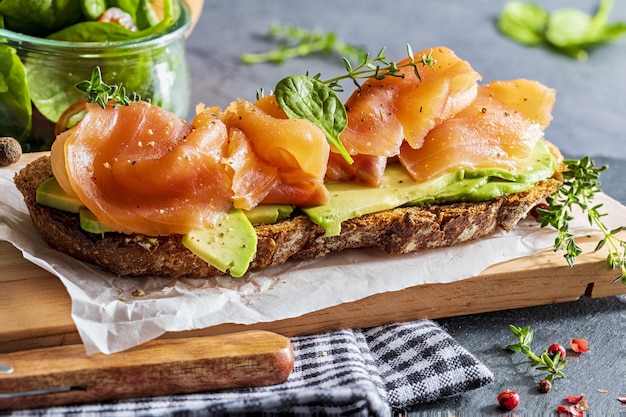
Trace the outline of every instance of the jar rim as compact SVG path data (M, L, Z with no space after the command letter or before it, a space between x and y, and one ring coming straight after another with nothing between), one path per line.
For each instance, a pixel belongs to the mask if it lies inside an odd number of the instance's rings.
M140 38L130 40L99 42L75 42L58 40L43 38L11 31L0 27L0 44L3 38L23 44L27 44L31 47L36 48L43 48L49 51L55 50L62 54L65 51L72 51L72 53L86 53L105 50L114 49L118 51L123 50L139 48L144 48L156 45L161 45L175 39L178 39L189 27L191 23L191 10L185 0L178 0L179 12L177 17L173 24L163 31Z

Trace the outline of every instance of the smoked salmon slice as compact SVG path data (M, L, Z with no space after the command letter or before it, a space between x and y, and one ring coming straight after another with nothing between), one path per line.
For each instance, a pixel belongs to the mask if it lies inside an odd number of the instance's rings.
M477 95L477 82L482 78L467 62L461 59L449 48L439 47L432 49L424 50L414 55L414 60L420 62L423 55L430 55L434 61L432 67L418 65L419 79L411 66L405 67L395 76L388 76L382 79L370 78L350 96L345 105L348 115L348 126L339 137L349 153L382 156L394 156L398 154L400 146L405 139L411 147L418 148L421 144L426 133L442 121L452 116L470 104ZM409 57L397 63L401 66L409 63Z
M246 165L242 160L244 153L255 162L246 163L258 167L254 174L249 173L235 172L233 188L236 196L247 196L242 199L236 198L235 207L243 208L261 203L272 203L292 204L302 206L325 204L330 198L324 182L330 151L330 146L324 133L315 125L307 119L289 119L272 96L267 96L257 104L242 100L232 103L225 111L222 117L229 129L237 129L248 144L231 144L233 150L238 149L240 162L236 162L233 155L226 159L232 169L236 171ZM247 185L254 183L261 185L260 187Z
M410 65L401 69L397 76L388 76L382 79L370 78L350 96L345 105L348 117L348 125L339 138L350 155L367 155L379 157L392 157L399 154L401 146L405 143L412 148L419 148L428 132L436 126L471 104L476 96L480 76L467 61L461 59L450 49L444 47L422 50L414 55L420 77L419 79ZM380 164L380 160L372 161L367 170L351 169L345 162L335 158L331 162L331 178L338 180L350 180L354 178L369 185L379 185L382 179L382 172L378 178L374 176ZM434 60L432 67L419 65L424 55L430 55ZM409 57L398 63L398 67L409 63ZM335 172L344 172L348 175L339 179Z
M136 102L126 106L100 108L94 104L87 104L85 118L64 136L62 156L65 160L64 168L70 188L108 229L125 233L141 233L152 236L185 233L192 229L212 225L232 206L231 176L221 162L227 147L227 129L212 108L198 113L191 124L167 111L144 102ZM57 145L51 154L52 159L59 158Z
M229 132L229 140L228 155L223 162L233 171L233 182L232 186L233 194L233 207L249 210L256 206L261 201L263 201L270 192L279 182L278 171L279 169L263 161L255 155L245 135L240 129L232 128Z
M325 179L330 182L351 181L358 181L364 184L372 187L376 187L380 186L387 163L388 158L385 156L375 156L359 154L353 156L353 164L346 163L345 159L338 153L331 152L329 158Z
M430 131L419 149L414 149L406 143L401 148L399 160L409 174L417 181L424 181L454 171L487 168L500 168L516 172L523 172L527 169L526 160L539 140L544 137L544 129L548 127L552 119L551 112L555 102L555 91L535 81L521 79L509 81L497 81L479 87L475 101L469 106Z
M398 117L402 124L405 140L411 148L419 148L422 144L426 134L436 126L453 116L471 104L477 96L478 82L482 78L480 74L474 70L468 62L459 58L452 50L443 47L433 48L431 53L434 60L432 70L426 66L420 71L421 81L413 80L409 78L409 82L404 82L392 76L389 81L398 92L396 105ZM418 52L417 57L429 53L427 51ZM412 73L406 68L407 78ZM398 64L406 63L406 59Z
M107 229L124 233L141 233L153 236L183 233L215 224L231 207L250 209L261 203L274 203L304 206L325 204L330 197L323 181L331 148L323 132L309 120L289 120L273 99L269 98L261 102L267 113L253 103L245 101L234 102L225 111L200 105L192 124L161 108L144 102L134 102L127 106L108 106L104 109L95 104L87 104L85 117L74 127L58 136L51 152L53 171L60 184L68 193L76 195Z

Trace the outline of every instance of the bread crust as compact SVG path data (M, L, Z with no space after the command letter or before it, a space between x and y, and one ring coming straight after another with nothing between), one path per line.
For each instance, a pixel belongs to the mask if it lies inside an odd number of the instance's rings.
M563 182L559 168L551 178L542 181L526 192L508 195L486 202L436 204L420 207L406 207L369 214L343 222L340 236L324 237L324 230L305 216L301 215L270 225L255 226L258 238L257 252L248 271L257 271L295 259L301 260L318 258L334 252L352 248L377 247L390 254L404 254L426 249L451 246L483 237L499 228L509 231L539 202L559 189ZM120 276L161 276L175 278L203 278L225 275L182 246L182 235L152 237L136 234L107 233L103 235L95 235L81 230L78 215L39 205L36 201L36 191L41 183L52 176L49 157L43 156L24 167L14 178L16 186L23 195L32 219L43 238L50 246L77 259L98 265ZM554 147L553 152L560 156Z

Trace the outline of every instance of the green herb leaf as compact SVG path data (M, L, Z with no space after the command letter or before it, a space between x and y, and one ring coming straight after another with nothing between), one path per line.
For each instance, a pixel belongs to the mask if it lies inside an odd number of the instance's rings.
M0 136L7 136L16 138L22 145L28 137L31 129L31 121L32 109L29 92L26 82L26 74L25 69L14 49L6 45L0 45Z
M499 30L513 39L521 43L528 45L538 45L544 42L544 34L548 20L548 13L542 8L534 4L530 4L518 1L513 1L506 3L497 22Z
M334 91L315 78L295 75L284 78L277 84L274 93L280 106L290 118L297 119L301 118L307 119L316 125L324 132L329 143L336 148L348 163L352 163L353 159L339 140L339 136L347 124L347 114L343 104Z
M626 243L616 235L625 228L622 226L609 230L602 220L606 213L600 212L602 204L592 205L595 194L600 191L599 174L607 169L606 165L597 169L590 157L586 156L579 160L571 159L565 160L566 170L563 174L564 182L561 188L552 196L546 199L548 209L537 208L538 221L542 227L551 226L555 228L558 234L554 242L554 251L565 250L564 257L569 265L573 267L577 257L582 253L582 249L576 244L573 236L569 231L568 221L572 219L571 211L573 207L578 206L587 216L589 223L598 227L603 234L603 239L596 245L596 251L606 246L608 250L607 263L611 268L620 270L620 274L613 282L620 280L626 286Z
M587 59L588 50L594 47L614 41L626 34L626 22L608 23L608 18L613 5L613 0L600 0L599 6L594 16L573 8L567 8L556 10L550 13L537 5L514 1L507 3L500 14L497 25L499 29L503 34L520 43L533 46L545 45L577 59Z
M418 80L422 81L418 67L428 67L434 71L434 59L432 56L432 51L416 60L411 47L407 43L407 55L409 59L404 63L400 65L395 62L389 60L384 53L385 49L383 47L375 57L370 58L369 54L365 54L359 64L354 68L347 59L343 59L347 73L321 81L336 91L343 91L339 81L351 79L355 86L360 89L360 85L359 80L373 78L381 80L387 77L398 77L402 78L405 76L399 71L403 68L412 68Z
M549 356L546 351L541 354L541 358L546 367L544 370L555 367L554 366L554 362Z
M338 37L334 32L327 32L311 31L295 26L286 26L275 24L270 26L268 33L269 37L280 41L275 49L262 53L246 53L241 55L242 62L249 64L255 64L263 62L270 62L279 64L296 57L302 57L317 54L331 54L335 53L353 60L358 60L366 52L362 47L343 42Z
M6 28L13 31L34 36L45 36L50 33L73 24L80 20L82 13L80 4L76 1L60 0L49 0L45 1L37 0L2 0L0 3L0 15L4 15L4 23Z
M521 328L509 324L509 328L518 339L518 343L506 346L508 350L520 352L528 357L530 361L530 366L538 370L543 371L549 374L544 378L552 382L556 376L564 379L565 375L562 371L565 367L568 361L560 359L560 353L558 353L552 358L548 355L547 350L543 351L540 355L533 353L531 347L534 331L528 326Z
M113 102L113 106L125 105L129 105L130 102L139 101L142 99L138 94L133 92L130 97L126 95L126 89L121 84L113 85L106 84L103 80L100 67L96 67L92 72L91 79L80 82L75 87L79 90L85 92L87 96L87 103L97 103L101 108L105 108L109 102Z

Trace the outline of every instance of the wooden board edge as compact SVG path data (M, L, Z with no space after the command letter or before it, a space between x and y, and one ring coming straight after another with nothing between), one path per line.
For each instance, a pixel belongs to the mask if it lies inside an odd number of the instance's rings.
M512 260L492 266L476 277L442 284L424 284L399 291L376 294L359 300L331 307L296 317L282 320L246 325L228 323L197 330L165 333L161 338L199 337L253 330L263 330L275 332L289 337L350 328L371 327L390 323L426 319L433 319L558 303L578 300L582 296L597 298L626 293L626 287L619 283L611 284L617 273L609 268L606 262L606 254L593 252L595 245L593 238L583 238L579 243L585 251L579 258L574 268L568 266L561 254L548 250L534 256ZM69 313L70 301L67 297L67 323L56 323L57 334L23 337L13 340L3 340L1 352L80 343L80 339Z
M516 259L492 266L476 277L448 283L419 285L398 291L376 294L359 300L320 310L297 317L266 323L259 323L251 325L225 324L193 331L164 334L162 338L172 338L188 335L218 334L249 329L263 329L289 336L296 336L346 328L369 327L393 323L425 319L434 319L576 301L582 297L598 298L626 294L626 286L612 280L620 273L611 269L606 262L606 254L593 252L595 245L593 239L585 238L580 244L585 250L573 268L568 265L560 253L548 250L532 257Z

